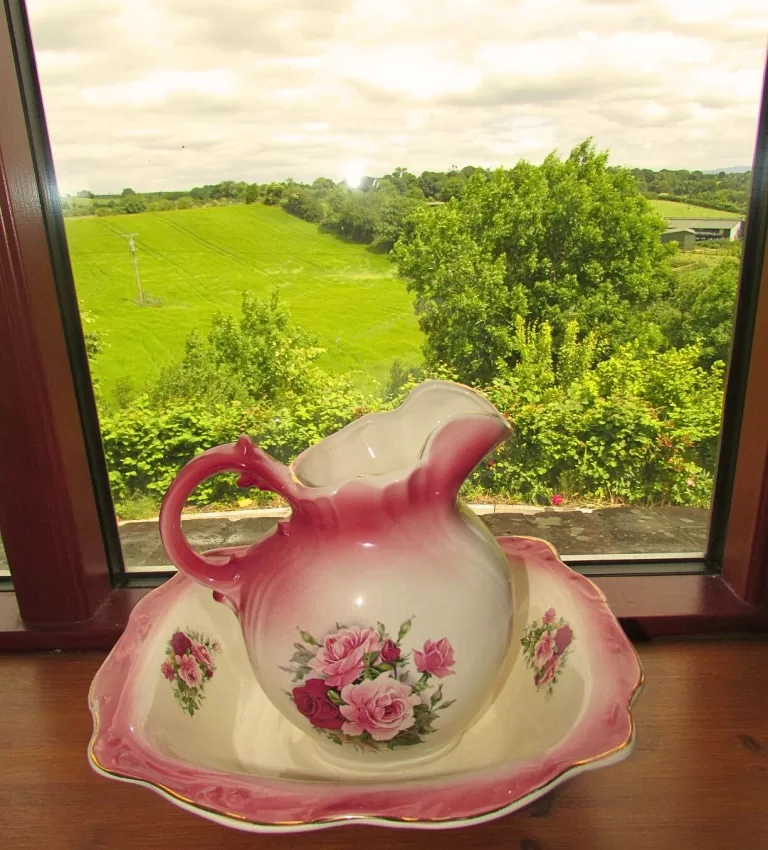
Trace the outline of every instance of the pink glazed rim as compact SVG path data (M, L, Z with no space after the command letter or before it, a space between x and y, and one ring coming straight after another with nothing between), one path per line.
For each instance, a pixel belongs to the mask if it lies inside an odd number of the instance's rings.
M559 743L547 751L512 763L463 774L388 784L344 784L259 777L200 767L153 750L133 732L125 702L141 659L140 645L151 630L155 615L167 608L175 596L186 589L189 580L179 574L145 597L136 605L125 631L94 678L88 697L94 728L87 754L92 767L101 774L149 787L184 808L238 828L266 832L291 832L348 824L375 824L394 827L447 828L498 818L525 805L579 772L628 756L634 741L633 703L645 680L638 655L609 608L604 595L590 580L563 565L551 544L537 538L499 537L498 541L508 556L524 554L555 579L570 583L569 591L585 608L594 658L611 684L604 699L590 704L577 723Z

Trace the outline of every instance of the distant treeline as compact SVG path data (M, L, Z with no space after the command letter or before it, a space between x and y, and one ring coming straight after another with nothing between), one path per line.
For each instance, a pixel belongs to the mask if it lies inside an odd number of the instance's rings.
M751 171L740 173L704 173L700 171L668 170L655 171L637 168L632 170L639 183L641 191L646 197L680 201L715 209L746 214L752 178Z
M320 177L310 184L288 180L263 184L229 181L195 187L190 190L140 193L128 188L119 195L96 195L85 190L61 199L64 216L95 215L99 216L185 209L235 203L259 203L280 206L292 215L317 224L324 230L351 241L372 245L377 250L388 251L401 235L411 213L420 205L444 203L461 196L468 181L476 173L480 179L492 172L473 166L443 172L425 171L418 177L403 167L379 178L364 177L360 186L351 188L344 182L336 183L329 178ZM701 171L630 169L645 197L681 201L724 211L746 214L752 172L706 174Z

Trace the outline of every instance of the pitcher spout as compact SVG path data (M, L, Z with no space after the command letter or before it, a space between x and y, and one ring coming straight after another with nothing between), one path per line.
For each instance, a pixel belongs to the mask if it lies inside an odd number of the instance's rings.
M478 464L510 436L512 430L506 419L480 394L465 386L443 382L430 382L422 387L428 401L429 384L433 384L432 392L448 396L440 402L447 405L447 415L441 416L430 434L424 447L424 455L430 478L435 488L448 497L455 498L464 482Z
M294 479L305 488L334 492L352 480L373 479L380 485L407 478L419 468L425 470L441 491L458 490L466 477L483 457L507 438L512 431L503 416L480 394L468 387L450 381L427 381L414 389L399 407L391 411L364 416L309 449L297 458L292 467Z

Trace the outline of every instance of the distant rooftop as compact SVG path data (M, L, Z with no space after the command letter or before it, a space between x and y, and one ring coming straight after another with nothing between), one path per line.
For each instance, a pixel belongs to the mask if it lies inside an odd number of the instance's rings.
M668 228L681 229L689 229L693 228L706 229L730 229L739 223L742 219L738 217L717 219L713 218L668 218L666 220Z

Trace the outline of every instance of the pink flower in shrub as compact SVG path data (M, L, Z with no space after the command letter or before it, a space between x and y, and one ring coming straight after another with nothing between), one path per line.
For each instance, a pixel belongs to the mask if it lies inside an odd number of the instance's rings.
M553 623L556 617L556 612L554 608L549 608L545 613L542 618L542 624L547 625Z
M428 639L425 643L422 652L414 651L414 659L417 670L421 673L428 673L442 679L456 672L450 669L455 663L453 649L446 637L436 642Z
M420 703L420 697L412 693L411 687L388 676L382 675L372 680L366 680L356 685L349 684L341 690L341 697L345 704L340 707L340 711L345 720L341 729L345 734L357 736L367 731L375 741L386 741L391 739L401 731L413 726L415 720L413 708Z
M213 658L207 647L202 644L197 642L193 642L191 648L192 655L198 662L206 667L211 668L213 667Z
M557 670L558 660L556 656L554 656L535 674L535 685L539 688L549 684L553 680Z
M173 667L170 661L166 659L161 665L161 671L164 677L169 681L173 681L175 674Z
M177 655L175 660L178 666L178 676L188 687L193 688L199 687L202 681L202 677L201 670L197 662L191 655L179 656Z
M558 506L562 504L564 500L562 496L562 495L557 494L552 497L551 501L553 506Z
M541 637L536 645L534 653L536 667L543 667L551 659L555 652L555 642L552 636L549 632L545 632Z
M301 714L308 718L311 724L317 728L332 730L340 730L344 721L340 713L339 707L330 701L328 697L328 691L332 689L327 683L320 679L308 679L303 686L294 688L292 693L295 704Z
M171 646L175 656L183 656L192 646L192 641L182 631L176 631L171 638Z
M382 650L382 641L374 629L354 626L340 629L336 633L326 636L321 647L309 665L314 671L324 677L327 684L332 687L341 688L355 680L365 669L365 654Z
M555 643L558 655L561 655L571 644L573 637L573 632L570 626L565 625L558 629L555 635Z

